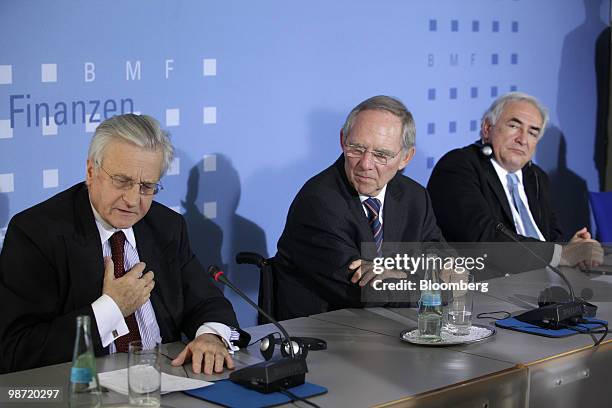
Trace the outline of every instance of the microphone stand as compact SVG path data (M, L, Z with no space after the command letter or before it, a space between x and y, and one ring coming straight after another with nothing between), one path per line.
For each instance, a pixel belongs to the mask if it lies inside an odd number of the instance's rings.
M568 321L572 324L577 323L585 317L594 317L596 313L597 307L579 298L576 298L571 283L563 273L522 242L517 239L513 234L508 231L504 224L500 222L496 226L496 230L502 233L545 264L545 266L561 277L568 288L570 293L570 301L566 302L561 302L550 305L540 307L514 317L518 320L540 326L558 328L563 321Z
M289 349L290 357L285 357L275 358L234 371L230 374L229 379L234 382L263 393L269 393L283 390L305 383L305 375L308 370L305 359L295 357L292 343L289 335L282 325L270 316L256 304L243 292L235 286L224 276L224 272L215 265L211 265L208 269L208 272L215 281L225 284L254 308L261 313L280 330Z

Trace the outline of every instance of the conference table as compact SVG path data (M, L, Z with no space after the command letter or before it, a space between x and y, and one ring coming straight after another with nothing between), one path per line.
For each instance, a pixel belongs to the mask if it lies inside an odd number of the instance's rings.
M400 332L417 326L417 310L409 308L367 308L363 309L346 309L284 321L284 325L291 335L324 338L329 346L326 351L310 351L307 359L309 371L305 380L327 387L328 392L310 399L321 407L357 407L380 406L415 407L608 407L612 406L612 388L609 384L612 367L612 339L607 339L595 349L591 335L579 334L564 338L549 338L498 328L495 335L481 342L464 345L441 347L426 347L409 344L400 340ZM556 275L539 270L489 280L488 293L476 292L474 298L474 316L482 312L505 311L515 314L536 307L538 293L546 286L563 284ZM586 294L599 308L597 317L608 320L612 319L612 277L592 275L573 270L565 270L577 294ZM0 376L0 387L39 386L67 388L70 362ZM162 369L169 374L209 380L225 379L228 374L210 376L193 374L188 367L171 367L169 361L183 348L180 342L162 345ZM181 408L217 406L179 393L162 396L162 406ZM127 359L124 353L97 358L98 371L103 372L127 367ZM242 367L262 360L256 344L234 355L237 366ZM109 391L104 393L104 403L109 406L125 405L128 397ZM255 340L276 330L271 324L247 328ZM493 320L474 318L474 323L495 327ZM12 404L0 403L2 407L7 406L24 407L23 403ZM68 406L64 404L45 404L36 406ZM304 402L297 402L296 406L305 406Z

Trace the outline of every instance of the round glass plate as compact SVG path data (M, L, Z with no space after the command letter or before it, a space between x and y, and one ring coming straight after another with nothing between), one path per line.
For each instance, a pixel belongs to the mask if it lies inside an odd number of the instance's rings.
M461 336L456 336L443 327L441 333L442 340L438 341L433 341L429 339L423 339L419 336L418 329L408 329L401 332L400 337L401 340L412 344L435 347L468 344L481 341L493 336L496 332L495 328L477 324L473 324L470 329L470 334Z

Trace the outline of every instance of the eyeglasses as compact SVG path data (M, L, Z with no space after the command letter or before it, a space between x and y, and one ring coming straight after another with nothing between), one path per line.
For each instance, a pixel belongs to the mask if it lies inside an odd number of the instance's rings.
M370 152L375 163L382 165L387 165L389 161L394 159L401 151L401 149L397 153L393 154L377 151L369 150L364 146L350 143L347 143L343 145L344 154L348 157L355 158L362 158L366 152Z
M114 187L121 190L131 190L135 184L139 184L139 191L141 195L153 195L157 194L161 190L163 190L163 186L159 183L137 182L130 178L124 176L118 175L112 175L107 172L99 163L98 167L102 169L110 178Z

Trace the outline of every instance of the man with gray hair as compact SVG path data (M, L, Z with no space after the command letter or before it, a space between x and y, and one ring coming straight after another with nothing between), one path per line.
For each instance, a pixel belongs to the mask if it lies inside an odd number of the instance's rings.
M548 119L548 112L533 96L513 91L496 99L482 117L479 142L453 150L441 158L434 168L427 187L439 225L446 239L451 242L513 242L509 234L519 241L535 243L561 240L562 233L551 205L548 177L544 171L531 161L537 144L543 135ZM587 266L601 262L601 248L585 227L575 233L569 244L563 246L551 244L531 246L541 257L554 265ZM524 269L542 266L540 260L534 259L521 248L517 249L523 255L513 257L512 263L524 262Z
M284 231L278 243L276 259L276 286L274 311L278 318L285 319L309 315L342 308L363 306L360 290L374 279L374 272L363 263L379 256L393 256L382 243L440 241L442 237L436 223L426 190L416 182L400 174L415 154L415 127L412 115L399 100L386 96L375 96L362 102L351 111L340 133L340 146L343 153L332 166L307 181L295 198L289 210ZM377 278L406 278L405 272L389 270Z
M183 333L191 340L172 363L177 366L190 359L194 373L222 372L224 366L233 369L233 362L228 351L237 337L237 322L231 304L213 284L191 251L184 218L152 199L162 188L160 180L172 161L174 151L168 136L153 118L143 115L126 114L110 118L99 125L91 141L86 167L86 180L29 209L14 216L9 224L0 258L0 372L8 372L68 361L72 358L76 316L89 315L93 323L92 332L95 355L126 351L129 342L141 340L146 349L160 342L180 341Z

